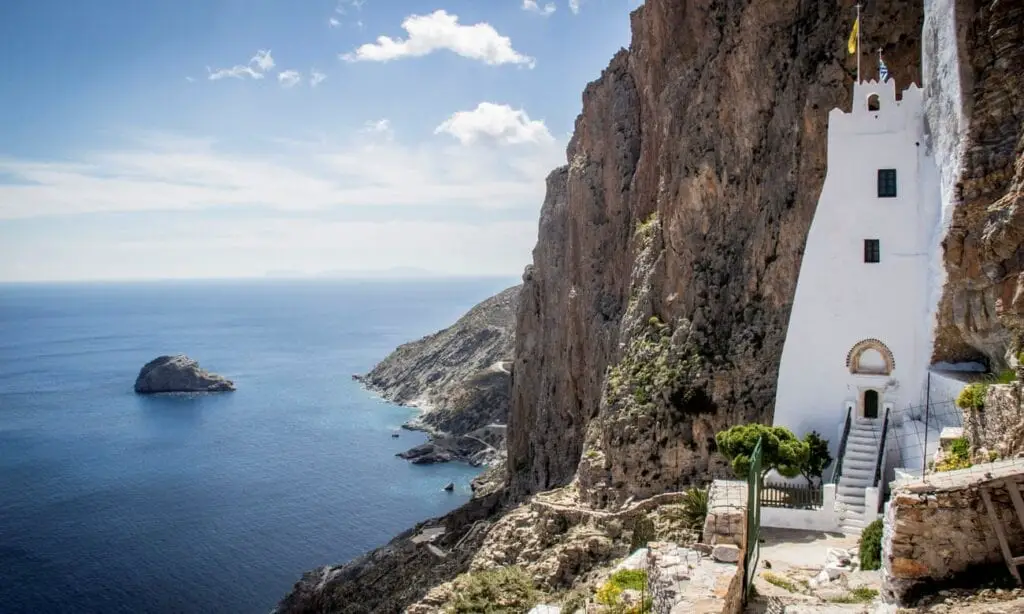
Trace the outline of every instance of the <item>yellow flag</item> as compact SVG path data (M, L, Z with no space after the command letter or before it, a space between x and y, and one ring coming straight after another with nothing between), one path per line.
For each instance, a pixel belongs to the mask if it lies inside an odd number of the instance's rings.
M849 54L853 54L857 52L857 38L859 27L859 16L855 21L851 32L848 41L848 50Z

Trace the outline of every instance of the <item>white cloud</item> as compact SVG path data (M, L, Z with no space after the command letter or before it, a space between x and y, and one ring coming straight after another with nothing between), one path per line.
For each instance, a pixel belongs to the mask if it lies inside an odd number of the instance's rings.
M554 139L543 122L539 120L531 120L523 109L514 109L509 105L481 102L473 111L460 111L455 113L435 129L435 133L447 133L459 140L464 145L472 145L480 141L488 141L506 144L541 143L552 143Z
M189 76L186 76L185 79L187 82L191 83L195 81L193 77Z
M556 6L551 1L542 6L538 4L537 0L523 0L522 9L526 11L535 13L544 16L548 16L555 12Z
M325 74L313 68L310 73L310 86L315 87L322 82L327 78Z
M573 14L577 14L580 12L580 8L583 0L569 0L569 8Z
M263 73L275 66L275 63L272 57L270 50L259 50L253 58L251 58L250 63L256 65Z
M272 57L270 50L259 50L254 57L250 59L249 64L245 65L236 65L230 68L214 70L207 66L208 78L211 80L219 80L228 77L238 78L241 79L247 76L253 79L262 79L266 71L274 67L275 63Z
M170 211L199 210L212 207L260 207L270 210L309 211L381 205L457 205L476 207L536 206L542 201L545 175L564 160L564 144L540 140L539 145L508 150L473 144L474 139L468 137L464 146L435 139L414 146L391 137L390 123L379 119L366 131L346 139L272 144L264 154L240 153L212 141L152 135L129 146L86 153L69 159L52 160L0 159L0 219L9 219L119 211ZM452 117L452 129L469 134L474 128ZM519 142L528 140L514 130L498 135ZM526 127L531 124L524 114L521 119Z
M352 0L351 2L351 6L355 8L360 11L365 4L367 0Z
M301 82L302 76L298 71L292 70L287 70L278 73L278 80L281 85L286 88L289 88Z
M254 79L262 79L264 75L247 65L236 65L231 68L225 69L213 70L207 66L208 76L209 80L219 80L226 77L241 78L248 76Z
M330 17L328 21L329 27L334 28L340 26L341 22L336 18L334 17Z
M384 62L405 57L421 57L440 50L446 49L466 58L478 60L490 65L509 64L520 64L533 67L535 60L513 49L510 38L499 34L491 25L483 22L471 25L458 24L458 17L443 10L438 10L428 15L410 15L400 25L409 34L406 39L396 39L386 36L378 37L377 42L362 45L353 52L341 55L342 59L349 62L362 61Z
M363 132L372 133L380 133L391 134L391 129L390 120L386 118L384 118L377 120L373 120L365 122Z

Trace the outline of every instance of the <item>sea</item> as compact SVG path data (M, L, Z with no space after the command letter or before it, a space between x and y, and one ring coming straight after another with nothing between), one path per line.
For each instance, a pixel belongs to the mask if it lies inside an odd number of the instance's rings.
M422 434L407 431L391 436L415 411L382 402L350 378L367 371L398 345L450 325L474 304L515 283L516 279L334 280L268 280L0 285L0 613L268 613L304 572L320 565L341 563L382 544L419 521L445 513L470 499L469 483L479 470L463 464L411 465L394 454L426 440ZM132 386L141 366L158 355L184 353L235 382L238 391L212 395L135 395ZM450 480L455 492L442 491Z

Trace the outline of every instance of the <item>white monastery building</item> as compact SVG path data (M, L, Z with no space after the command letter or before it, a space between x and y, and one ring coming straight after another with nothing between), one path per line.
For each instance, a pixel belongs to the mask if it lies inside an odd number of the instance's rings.
M915 409L925 405L932 344L933 275L930 269L941 205L939 175L926 143L922 89L910 84L898 99L894 80L855 82L851 112L834 109L829 114L827 174L806 242L778 376L774 423L801 435L814 430L829 441L839 478L833 492L836 524L855 532L877 516L881 492L894 464L925 453L918 440L924 429L910 429L915 436L891 435L915 422ZM908 450L899 451L900 444L909 441Z

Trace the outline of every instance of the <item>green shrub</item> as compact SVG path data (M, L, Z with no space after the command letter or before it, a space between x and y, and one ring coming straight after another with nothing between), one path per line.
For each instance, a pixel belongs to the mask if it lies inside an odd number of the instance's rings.
M800 472L807 480L810 486L814 486L816 481L820 482L824 471L832 464L833 459L829 452L828 444L828 440L823 439L817 431L812 431L804 435L803 442L808 446L808 455L806 461L800 465Z
M965 438L959 438L951 442L950 449L951 454L966 457L970 455L970 446L968 440Z
M986 383L973 383L965 387L959 394L956 400L956 404L959 408L979 411L983 409L988 386Z
M644 570L620 570L612 574L608 581L597 591L596 602L609 607L608 612L615 614L643 614L651 611L652 603L650 599L646 599L640 604L630 607L626 607L619 601L624 590L646 591L647 575Z
M691 487L683 495L681 519L686 527L693 530L702 530L708 511L708 488Z
M540 601L540 595L531 578L520 567L503 567L495 569L464 574L455 580L454 587L455 597L446 611L451 614L497 614L526 613Z
M625 569L615 572L609 579L609 581L624 590L628 589L633 590L641 591L645 590L647 578L647 573L643 570L634 570Z
M633 526L630 549L631 553L641 548L646 547L647 543L655 538L655 525L652 519L646 516L641 516L636 519Z
M610 582L608 582L598 589L596 596L597 603L607 606L614 606L619 604L619 599L622 592L622 588L617 586Z
M966 438L960 438L951 442L949 453L935 466L935 470L941 472L968 468L972 466L970 455L970 444Z
M801 474L801 470L807 465L810 451L807 443L797 438L789 429L779 426L768 426L760 424L741 424L720 432L716 435L715 442L720 453L730 460L733 471L738 478L746 478L750 470L751 457L759 439L762 447L762 477L774 469L782 476L791 478Z
M1016 381L1016 371L1012 369L1008 369L996 374L991 375L991 382L998 384L1009 384Z
M866 526L861 534L859 544L859 556L861 569L866 570L876 570L881 568L881 545L883 533L883 524L881 519L877 519Z

